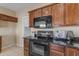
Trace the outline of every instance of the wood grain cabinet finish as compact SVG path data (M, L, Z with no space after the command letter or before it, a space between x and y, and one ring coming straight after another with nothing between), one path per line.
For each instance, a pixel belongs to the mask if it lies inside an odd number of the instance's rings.
M24 56L29 56L29 50L24 49Z
M65 54L67 56L79 56L79 53L77 49L76 48L72 48L66 47Z
M65 10L64 8L65 12L65 21L66 25L78 25L79 23L79 4L77 3L70 3L68 4L69 3L65 4Z
M25 39L24 40L24 56L28 56L29 54L29 40Z
M50 56L64 56L64 48L65 50L64 46L59 45L55 44L50 44Z
M33 11L29 13L29 27L33 27L34 20L35 16L35 11Z
M53 5L52 8L52 20L53 26L60 26L64 25L64 4L55 4L57 5Z
M36 11L35 9L35 18L43 16L42 15L42 10L41 9L37 9Z
M64 56L64 53L56 50L50 50L50 56Z
M0 20L12 22L17 22L18 20L18 18L10 16L4 14L0 14Z
M59 45L55 44L50 44L50 49L52 50L56 50L62 52L64 52L64 46Z
M52 11L51 7L53 6L49 6L42 8L42 16L47 16L52 15Z
M0 52L1 54L2 46L2 37L0 35Z
M33 25L34 18L42 16L45 16L52 15L52 21L53 27L60 26L65 26L70 25L68 26L75 25L79 25L79 4L77 3L62 3L58 4L54 4L50 5L40 8L37 9L30 12L29 15L30 18L29 23L30 26L34 26Z
M76 56L79 56L79 49L77 49L77 53Z

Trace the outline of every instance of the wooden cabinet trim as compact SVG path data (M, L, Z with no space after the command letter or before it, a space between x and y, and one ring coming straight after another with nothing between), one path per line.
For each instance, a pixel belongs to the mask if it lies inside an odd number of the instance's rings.
M52 6L60 3L51 3L51 4L43 6L43 7L37 8L33 10L27 12L29 13L33 11L35 11L39 9L45 8L45 7Z
M4 14L0 14L0 20L13 22L17 22L18 20L18 18L10 16Z

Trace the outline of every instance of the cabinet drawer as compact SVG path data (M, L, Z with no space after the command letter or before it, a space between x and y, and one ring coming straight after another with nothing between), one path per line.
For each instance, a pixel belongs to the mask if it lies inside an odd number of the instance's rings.
M24 49L24 56L29 56L29 50Z
M50 44L50 50L56 50L62 52L64 52L64 48L65 50L64 46L59 45L55 44Z
M25 39L24 40L24 49L29 49L29 40Z
M50 56L64 56L64 54L65 53L61 52L54 50L50 50Z

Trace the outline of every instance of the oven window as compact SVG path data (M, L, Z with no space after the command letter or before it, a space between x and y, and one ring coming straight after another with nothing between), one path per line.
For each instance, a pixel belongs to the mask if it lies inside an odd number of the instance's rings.
M31 51L30 49L30 55L37 56L43 56L48 55L48 49L47 51L48 46L47 45L36 42L32 42L31 40L31 49L30 47Z
M36 53L40 55L44 55L44 49L45 47L44 46L37 43L34 43L32 46L32 52Z

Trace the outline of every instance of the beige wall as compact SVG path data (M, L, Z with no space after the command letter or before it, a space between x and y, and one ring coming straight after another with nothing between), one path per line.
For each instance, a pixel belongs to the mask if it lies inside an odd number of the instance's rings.
M0 20L0 36L2 36L2 49L5 48L12 46L15 46L16 40L16 23L4 21Z
M16 23L4 21L0 20L0 36L2 36L2 49L5 48L10 47L15 45L16 39ZM16 17L16 12L13 11L6 8L0 7L0 13L3 14L4 14Z
M79 26L66 26L62 27L58 27L50 29L35 29L35 31L41 30L39 31L43 30L47 30L46 31L50 30L54 31L59 30L64 30L62 31L68 30L73 31L73 32L75 36L75 37L79 37Z

